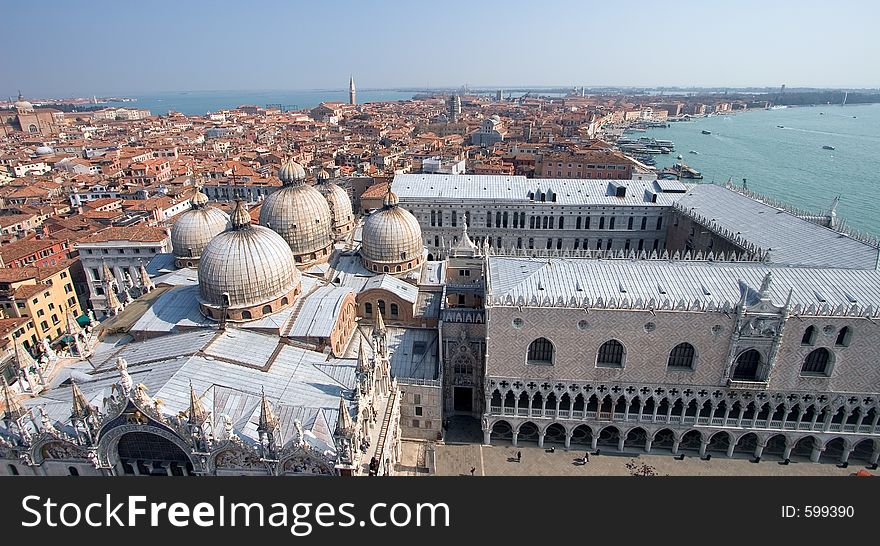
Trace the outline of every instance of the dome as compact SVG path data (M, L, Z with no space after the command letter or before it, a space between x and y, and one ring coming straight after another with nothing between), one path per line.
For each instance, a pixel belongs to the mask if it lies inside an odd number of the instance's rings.
M354 227L354 215L350 198L345 190L336 184L330 181L329 175L326 171L322 170L318 177L318 183L317 188L323 195L327 202L331 212L331 225L334 238L341 238L348 234ZM326 173L326 178L321 176Z
M23 98L19 92L18 99L14 104L14 108L19 111L29 112L33 111L34 107L30 102L23 99Z
M210 318L220 319L225 312L228 320L251 320L276 312L293 302L301 288L299 271L295 267L292 253L283 238L268 228L252 225L249 213L243 203L239 201L231 217L231 228L213 238L202 253L199 265L199 302L203 313Z
M279 171L279 177L283 183L283 187L267 196L263 202L260 212L260 224L270 228L282 236L292 250L297 264L307 265L328 259L332 248L331 213L328 203L318 190L304 183L305 174L302 166L292 161L287 161Z
M420 226L416 218L408 211L398 205L399 201L396 194L389 190L384 201L384 207L366 218L363 227L361 255L366 268L376 272L401 273L413 269L422 263L424 248Z
M204 249L213 238L231 227L229 216L221 210L207 206L208 198L203 192L197 191L191 200L191 209L181 214L175 222L171 231L172 248L178 267L188 267L196 265Z
M318 173L317 178L319 182L329 181L331 178L331 174L330 176L329 172L322 168L320 172Z
M52 147L48 146L40 146L36 148L35 153L40 156L47 155L54 153L54 149Z

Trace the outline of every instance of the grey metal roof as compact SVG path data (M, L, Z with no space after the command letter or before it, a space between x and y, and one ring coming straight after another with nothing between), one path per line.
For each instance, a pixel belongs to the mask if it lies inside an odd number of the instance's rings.
M529 198L530 191L538 193L552 191L556 196L555 204L582 205L668 206L683 195L679 193L662 193L654 180L619 180L528 178L521 176L418 174L397 174L393 180L392 188L404 205L409 202L486 200L501 201L516 201L526 204L533 203ZM611 182L626 185L626 197L615 197ZM651 194L656 194L656 202L652 198ZM554 204L548 197L547 204Z
M321 286L305 297L301 309L295 318L289 334L290 337L329 337L333 330L343 309L344 300L347 295L352 293L352 289L345 287L328 286Z
M229 415L239 436L246 440L255 441L261 391L265 392L281 422L283 438L291 439L296 418L319 440L318 447L332 448L332 434L338 415L338 401L356 386L356 359L332 359L325 354L282 344L279 348L279 337L236 329L220 332L190 332L165 336L117 348L98 371L89 376L77 373L77 383L91 404L100 407L119 379L115 364L116 356L122 356L129 363L128 370L135 384L144 384L150 396L163 401L163 413L173 416L189 407L190 381L197 393L204 394L202 401L214 414L215 433L221 436L224 424L221 414ZM71 407L71 388L65 384L46 391L38 397L24 401L27 406L44 406L56 426L68 432Z
M415 305L414 316L426 318L439 318L440 304L442 300L442 292L419 292L418 299Z
M721 186L712 184L702 184L691 187L677 202L680 207L713 221L719 226L766 250L770 249L770 262L793 265L844 268L875 269L878 263L878 249L833 230L797 217L787 212L753 199Z
M418 288L408 283L387 274L373 276L363 286L362 291L377 289L388 291L411 303L415 303L419 293Z
M198 293L198 285L187 286L174 288L161 295L145 312L132 327L129 331L136 332L169 332L174 331L180 327L203 327L211 325L212 321L204 317L199 310L197 299Z
M842 306L849 308L855 305L877 309L880 304L880 270L798 268L775 266L754 262L733 263L655 260L547 259L509 257L489 257L489 288L491 293L487 305L529 305L530 301L557 303L560 299L567 304L574 297L580 301L585 297L593 301L600 297L606 302L612 298L618 301L624 298L631 302L657 300L659 308L663 300L722 304L726 302L735 305L742 296L741 279L754 291L760 287L766 274L772 271L771 298L778 305L785 303L789 290L792 289L792 305Z
M438 330L430 329L400 328L388 328L388 345L391 352L391 372L394 377L412 379L429 380L438 379L439 375L438 362Z

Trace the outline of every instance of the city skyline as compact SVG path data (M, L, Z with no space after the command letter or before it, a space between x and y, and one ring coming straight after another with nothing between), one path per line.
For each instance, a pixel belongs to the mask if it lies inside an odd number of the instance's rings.
M367 8L347 0L325 4L262 2L242 18L239 4L224 2L173 4L157 1L147 6L92 1L78 9L53 1L36 6L16 1L7 6L8 29L0 38L0 48L13 53L0 60L5 77L0 96L59 97L99 94L141 94L174 91L343 89L350 73L361 89L534 86L643 87L773 87L880 88L880 77L862 69L880 54L880 45L870 39L870 24L880 16L878 5L856 0L831 11L820 2L764 4L756 2L740 3L737 10L687 1L669 2L660 13L649 3L625 10L566 1L539 7L523 2L483 5L448 2L430 6L391 1ZM63 14L63 26L34 40L33 22L48 13Z

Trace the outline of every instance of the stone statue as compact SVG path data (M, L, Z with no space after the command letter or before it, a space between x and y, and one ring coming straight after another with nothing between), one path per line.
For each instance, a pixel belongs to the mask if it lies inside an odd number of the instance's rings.
M94 327L97 323L97 321L95 317L93 309L89 309L87 315L89 319L89 325L90 327Z
M122 388L122 392L123 396L127 396L131 391L133 385L133 381L127 370L127 363L124 358L118 357L116 361L116 366L120 374L120 384Z
M57 359L57 355L50 345L50 340L48 336L42 340L43 353L48 357L49 361L53 361Z

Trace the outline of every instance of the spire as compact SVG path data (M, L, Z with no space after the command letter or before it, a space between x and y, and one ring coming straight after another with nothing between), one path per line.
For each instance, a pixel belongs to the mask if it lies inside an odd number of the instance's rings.
M147 291L151 290L155 287L147 272L143 263L141 262L139 265L139 272L141 287Z
M348 405L344 399L340 397L339 406L339 416L337 421L336 432L336 436L346 436L350 435L353 429L353 423L349 411Z
M840 200L840 196L836 196L833 200L830 208L828 214L829 227L833 228L837 227L837 208Z
M195 391L191 380L190 383L190 399L189 408L187 416L191 424L197 426L201 426L208 418L208 413L202 403L200 398Z
M352 76L350 76L349 89L349 101L350 105L357 105L356 96L356 90L354 81Z
M72 403L72 410L71 417L77 419L85 419L91 416L95 411L73 379L71 377Z
M769 299L769 292L772 282L772 272L768 271L763 280L760 289L759 297L762 299Z
M27 411L20 403L15 393L11 389L8 384L5 377L3 377L3 382L4 420L17 421L27 413Z
M119 300L112 282L107 287L107 309L115 314L117 310L119 310L124 307Z
M236 200L236 206L231 216L231 224L233 230L242 230L250 228L251 224L251 217L246 206L242 200Z
M359 336L360 340L358 354L358 370L362 373L367 373L370 368L368 359L366 355L364 347L363 338Z
M262 390L261 397L261 408L258 426L258 431L269 432L274 431L278 425L278 421L266 396L264 390Z
M102 274L103 280L105 284L111 284L116 282L116 279L105 262L102 259Z
M382 315L381 310L377 309L377 313L374 325L374 334L384 334L386 330L385 324Z

